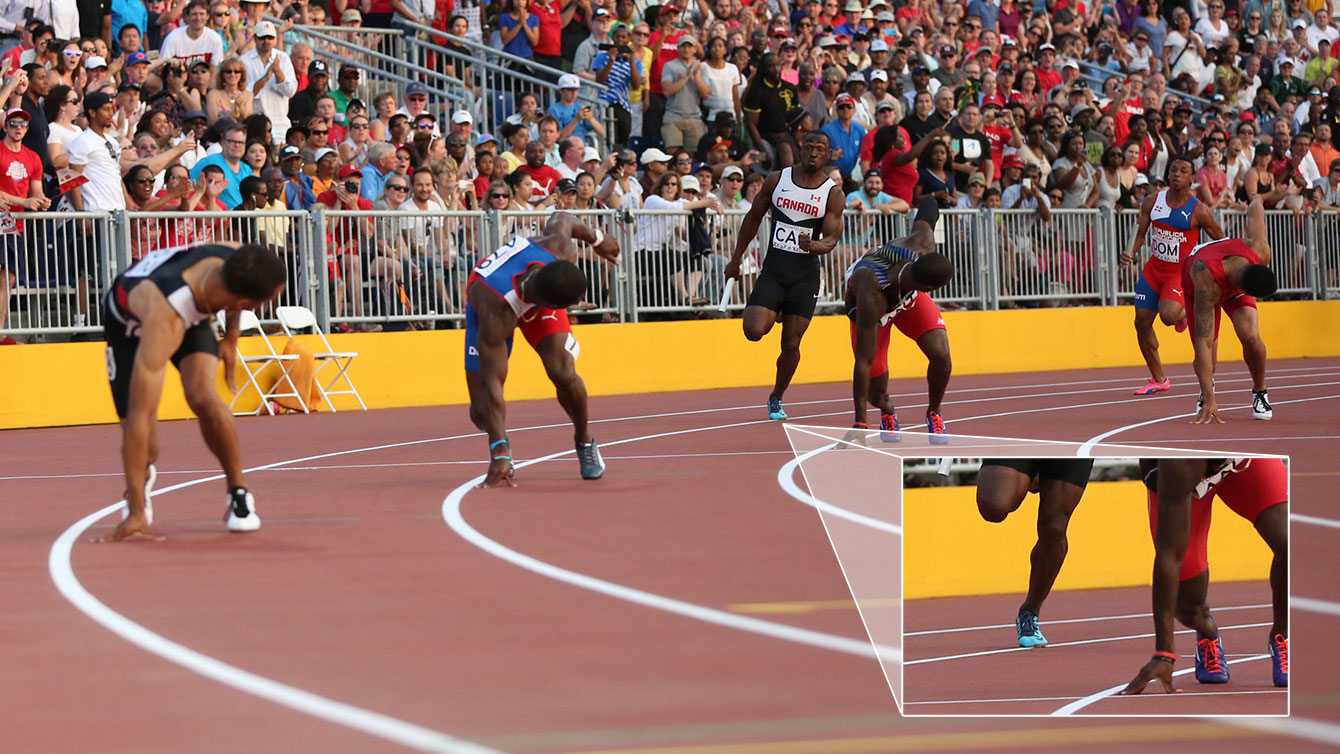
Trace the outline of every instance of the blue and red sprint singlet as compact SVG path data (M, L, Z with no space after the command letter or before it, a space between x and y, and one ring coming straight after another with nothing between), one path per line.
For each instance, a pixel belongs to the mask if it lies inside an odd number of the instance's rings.
M518 237L505 244L492 254L479 262L471 272L466 286L478 279L507 301L518 318L537 306L521 299L516 288L516 281L533 266L543 266L557 259L553 254L528 238Z
M1176 265L1184 255L1199 243L1200 229L1191 227L1195 207L1199 200L1193 196L1184 204L1178 207L1170 207L1167 201L1168 190L1163 190L1157 195L1155 203L1151 211L1151 227L1149 243L1154 259Z

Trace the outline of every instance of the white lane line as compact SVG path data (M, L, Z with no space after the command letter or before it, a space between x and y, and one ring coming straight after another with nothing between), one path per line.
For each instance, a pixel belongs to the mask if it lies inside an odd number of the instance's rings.
M1298 596L1290 595L1290 607L1310 612L1332 616L1340 617L1340 604L1333 602Z
M1153 632L1110 637L1096 638L1049 644L1044 648L1032 648L1012 647L913 660L906 660L903 665L910 666L945 661L1020 652L1043 651L1066 647L1155 638ZM1219 627L1220 631L1271 626L1272 622L1262 622ZM1189 634L1194 632L1190 629L1184 629L1173 632L1177 634Z
M958 700L906 701L904 705L947 705L993 703L1037 702L1052 701L1072 701L1082 698L1071 696L1047 697L991 698ZM1220 697L1224 695L1237 695L1288 694L1288 689L1273 689L1249 689L1198 692L1179 692L1178 697L1213 696ZM1113 696L1114 700L1146 698L1141 696Z
M88 617L121 638L151 653L224 685L306 714L417 750L447 754L500 754L496 750L463 740L422 726L325 697L250 672L198 652L156 633L109 608L85 589L74 574L71 559L72 547L94 523L120 509L124 500L89 514L71 526L56 539L49 553L48 566L53 583L66 599ZM299 462L343 454L406 446L430 441L413 441L295 459ZM157 491L158 495L223 478L221 474L173 485ZM284 461L247 470L257 471L282 465Z
M1322 518L1303 514L1294 513L1290 515L1290 519L1297 522L1316 525L1331 528L1340 529L1340 521Z
M1069 716L1101 700L1111 697L1126 688L1128 684L1123 683L1072 702L1051 713L1052 716ZM1266 659L1271 659L1269 654L1251 656L1228 664L1233 665L1241 663ZM1179 677L1194 673L1195 667L1172 672L1173 677ZM1234 718L1220 718L1216 717L1208 719L1218 722L1231 722ZM1160 687L1158 692L1149 695L1156 697L1161 695L1168 696Z
M1195 413L1191 412L1134 423L1113 429L1095 436L1086 441L1081 447L1079 455L1088 455L1093 446L1114 435L1151 425L1182 418L1195 417ZM1340 398L1339 394L1306 398L1277 401L1272 401L1272 405L1283 405L1335 399ZM1285 386L1283 389L1322 387L1340 384L1340 382L1331 382L1327 383L1316 383L1304 385ZM1242 410L1250 408L1250 406L1234 406L1226 408L1221 408L1221 411Z
M1072 624L1132 619L1151 619L1151 612L1066 619L1050 619L1043 622L1045 625ZM1014 623L985 625L908 632L903 633L905 637L986 630L1009 629L1016 628ZM1255 609L1272 608L1270 603L1212 608L1215 613Z
M799 487L794 480L795 470L806 460L818 453L830 449L830 446L812 450L790 460L779 469L777 476L778 483L785 492L793 498L804 504L830 514L873 529L901 536L903 530L899 525L857 513L817 499Z
M539 575L621 600L705 622L761 635L853 655L896 662L902 660L899 648L882 646L877 649L870 640L833 635L727 612L659 595L572 571L518 552L481 533L464 519L460 508L465 496L484 480L483 474L453 489L442 503L442 516L451 529L467 541L494 556ZM674 436L771 423L763 420L677 430L618 440L602 444L602 448ZM518 464L518 468L572 454L569 450Z

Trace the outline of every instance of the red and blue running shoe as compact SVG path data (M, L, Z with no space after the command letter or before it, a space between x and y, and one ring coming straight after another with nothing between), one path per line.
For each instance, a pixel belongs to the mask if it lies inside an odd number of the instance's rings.
M882 442L889 443L898 443L901 439L900 429L895 413L881 413L879 438Z
M1223 684L1229 682L1229 671L1223 650L1221 638L1201 638L1197 641L1195 657L1195 676L1197 681L1202 684Z
M926 416L927 430L929 434L929 440L931 444L949 444L949 439L942 415L937 411L927 411Z
M1288 637L1277 633L1269 641L1269 649L1272 660L1274 685L1278 687L1288 687Z
M1145 396L1169 390L1171 386L1171 379L1166 377L1164 381L1160 382L1150 378L1144 386L1137 388L1134 392L1135 395L1143 395Z

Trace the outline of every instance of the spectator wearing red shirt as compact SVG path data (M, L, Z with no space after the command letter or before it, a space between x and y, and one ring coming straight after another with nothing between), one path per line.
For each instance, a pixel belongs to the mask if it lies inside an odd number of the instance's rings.
M526 163L518 168L532 177L532 194L531 203L535 203L547 197L553 192L562 176L556 169L545 164L545 150L543 144L538 141L530 141L525 149L525 157Z
M329 251L326 261L330 277L336 288L334 308L336 318L343 316L346 295L352 294L352 316L363 317L361 248L365 240L370 243L374 238L371 220L368 216L329 217L327 237ZM333 189L325 191L317 196L317 206L325 209L368 212L373 209L372 202L360 196L362 172L356 165L348 164L339 170ZM335 328L341 332L351 332L352 328L346 323L341 322Z
M982 132L990 142L991 159L994 175L989 177L991 183L1000 179L1005 146L1009 146L1016 149L1023 145L1023 138L1011 112L1005 110L994 102L982 104L983 121Z
M1052 89L1062 83L1061 73L1054 68L1056 57L1056 49L1051 43L1045 43L1039 48L1037 64L1034 69L1038 79L1039 92L1044 99L1048 97Z
M22 144L31 120L29 114L20 107L6 112L3 144L0 148L0 201L10 213L26 210L42 211L50 207L50 201L42 193L42 164L37 154ZM11 287L16 281L20 257L27 257L23 223L7 214L0 222L0 265L3 269L0 279L0 330L4 327L10 301ZM12 337L5 336L2 344L14 344Z
M921 154L935 139L947 139L947 132L941 126L931 130L919 141L909 149L909 134L902 126L897 126L893 131L879 130L873 150L874 159L878 160L884 180L884 191L895 198L902 199L910 204L913 191L919 177L917 161ZM886 145L885 140L891 138L881 134L892 134L892 142Z
M563 0L535 0L530 6L530 12L539 19L539 31L538 40L532 45L533 61L557 70L561 68L563 61L561 44L563 26L570 21L577 6L577 2L568 2L565 9Z
M648 107L643 114L643 129L642 134L648 143L658 143L661 138L661 127L666 105L666 98L662 86L662 70L667 63L678 58L678 41L685 32L676 28L681 11L674 3L662 5L656 24L657 28L650 37L649 47L656 51L647 80L649 91Z

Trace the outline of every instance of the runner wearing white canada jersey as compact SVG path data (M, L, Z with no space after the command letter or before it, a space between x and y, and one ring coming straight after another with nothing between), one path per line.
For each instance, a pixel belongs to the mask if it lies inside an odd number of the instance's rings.
M820 286L820 265L817 256L831 252L841 236L844 196L840 187L825 175L831 154L829 137L821 131L811 131L801 144L801 158L797 165L769 175L742 223L732 258L724 272L726 279L739 279L743 256L756 235L765 212L771 211L771 228L761 272L750 295L743 319L744 333L749 340L758 341L768 333L780 317L782 323L781 352L778 359L775 384L768 401L769 418L779 420L788 418L780 402L800 361L799 346L815 310Z
M1133 392L1138 395L1150 395L1170 389L1171 382L1164 372L1158 350L1158 340L1153 328L1156 315L1167 325L1173 326L1180 332L1186 329L1187 319L1179 263L1180 258L1200 242L1202 229L1212 240L1223 239L1225 234L1209 207L1195 198L1191 191L1192 163L1178 157L1169 165L1168 178L1170 188L1145 199L1141 207L1137 228L1132 236L1129 249L1121 254L1120 262L1123 267L1136 261L1148 230L1151 255L1141 271L1135 290L1135 328L1140 349L1150 372L1150 378L1146 384Z

